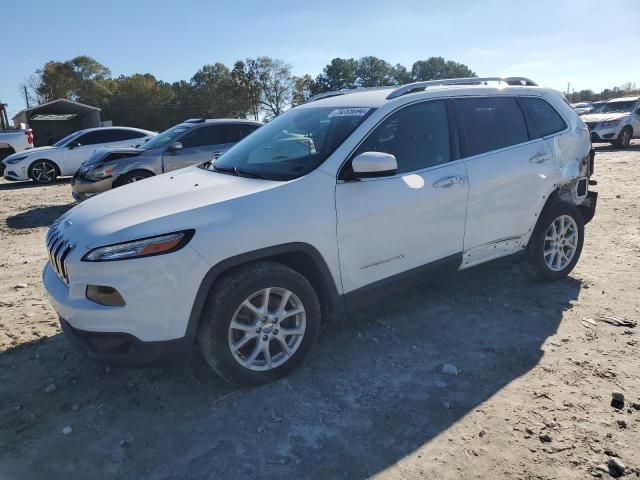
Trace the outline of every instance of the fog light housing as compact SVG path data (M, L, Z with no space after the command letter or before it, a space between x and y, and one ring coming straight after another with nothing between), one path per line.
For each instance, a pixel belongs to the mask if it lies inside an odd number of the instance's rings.
M114 287L95 285L88 285L86 289L86 298L96 303L107 306L122 307L126 305L125 301L118 291Z

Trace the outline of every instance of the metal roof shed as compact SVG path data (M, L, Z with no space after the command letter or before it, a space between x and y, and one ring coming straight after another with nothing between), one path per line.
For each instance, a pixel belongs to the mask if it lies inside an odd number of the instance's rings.
M12 119L16 127L21 123L27 124L34 132L35 146L42 146L51 145L61 138L80 129L99 127L101 123L101 109L66 99L58 99L18 112Z

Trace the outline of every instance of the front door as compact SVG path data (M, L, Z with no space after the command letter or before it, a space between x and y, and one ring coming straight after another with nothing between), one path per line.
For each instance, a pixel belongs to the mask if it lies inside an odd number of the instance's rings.
M395 155L398 165L397 174L386 177L349 180L350 163L345 164L336 188L336 202L340 264L344 293L353 292L363 287L379 285L398 274L411 272L440 260L459 266L464 234L468 185L464 161L456 160L451 148L447 108L444 99L408 105L392 114L373 130L353 155L369 151L385 152ZM367 287L358 292L367 292Z
M164 171L167 172L212 160L228 147L223 144L222 132L219 125L206 125L191 130L178 140L182 145L182 149L178 150L167 149L163 154Z

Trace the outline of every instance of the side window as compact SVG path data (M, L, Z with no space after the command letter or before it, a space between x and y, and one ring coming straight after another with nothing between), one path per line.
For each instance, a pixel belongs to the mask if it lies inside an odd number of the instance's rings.
M147 135L143 132L141 132L130 130L114 130L115 136L114 141L120 141L141 138Z
M482 97L480 98L457 98L455 102L458 119L462 126L466 143L466 156L471 156L526 142L529 138L524 116L515 98L511 97Z
M221 126L222 130L222 143L236 143L241 140L255 130L258 127L256 126L244 124L228 124Z
M522 97L521 100L523 104L528 111L537 128L540 137L542 137L562 131L566 128L566 123L554 108L541 98L529 97Z
M104 143L111 141L110 137L107 130L94 130L78 137L76 140L81 145L92 145Z
M448 119L445 101L430 101L406 107L390 116L372 132L358 149L355 154L371 151L393 154L396 158L398 165L398 173L404 173L422 169L447 162L451 159Z
M178 140L183 144L183 148L190 148L213 145L222 143L221 138L220 125L211 125L197 128L188 133Z

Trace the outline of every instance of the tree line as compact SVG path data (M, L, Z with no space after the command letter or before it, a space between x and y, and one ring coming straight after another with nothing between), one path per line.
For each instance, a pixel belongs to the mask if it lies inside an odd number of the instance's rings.
M218 63L204 65L190 79L171 83L160 80L150 73L113 77L109 68L89 56L79 56L67 61L50 61L28 78L25 83L30 101L35 105L62 98L102 108L102 120L112 120L115 125L126 125L158 130L162 130L191 117L214 118L218 117L268 119L273 118L289 108L301 104L313 95L335 90L405 84L414 81L477 76L468 66L442 57L432 57L414 62L410 70L399 64L394 65L373 55L360 58L333 58L316 77L309 75L294 76L291 65L281 60L268 57L240 60L231 67Z
M638 89L635 82L628 82L619 87L607 88L598 93L588 89L577 91L567 94L567 98L571 103L584 102L589 102L602 100L606 100L617 97L626 96L640 96L640 89Z

